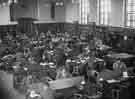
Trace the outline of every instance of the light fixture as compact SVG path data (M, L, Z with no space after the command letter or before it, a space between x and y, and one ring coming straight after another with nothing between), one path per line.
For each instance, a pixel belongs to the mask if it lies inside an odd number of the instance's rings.
M18 0L12 0L15 2L13 3L18 3Z
M6 3L4 2L3 1L2 6L6 6Z
M125 40L129 39L128 38L125 34L124 39Z
M60 6L63 6L63 2L60 2Z
M8 4L9 6L12 2L12 0L8 0Z
M59 2L56 2L56 6L59 6Z
M57 6L63 6L64 5L63 1L58 1L54 4Z

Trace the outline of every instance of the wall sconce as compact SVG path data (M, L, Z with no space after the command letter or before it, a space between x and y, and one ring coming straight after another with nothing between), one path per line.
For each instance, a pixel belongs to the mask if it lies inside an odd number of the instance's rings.
M6 3L4 2L3 1L2 6L6 6Z
M13 4L11 3L17 4L18 2L18 0L8 0L8 5Z
M13 0L13 2L17 4L18 2L18 0Z
M62 1L60 2L56 2L55 5L58 6L63 6L64 4Z
M129 39L128 38L125 34L124 39L125 40Z
M2 0L0 4L0 7L3 7L11 5L12 3L17 4L18 2L18 0Z

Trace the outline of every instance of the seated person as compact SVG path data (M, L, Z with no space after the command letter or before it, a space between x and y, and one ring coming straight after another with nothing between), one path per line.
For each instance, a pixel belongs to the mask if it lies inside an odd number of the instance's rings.
M120 74L127 71L127 68L125 63L120 60L117 60L113 65L113 70L116 72L120 73Z
M27 99L54 99L54 91L51 89L49 84L48 83L44 83L38 82L30 85L28 90L27 91L27 96L26 94Z
M113 70L108 70L110 69L103 68L99 74L99 75L98 79L102 78L104 80L109 80L117 78L121 76L121 73L125 72L127 69L127 68L124 62L123 62L119 60L115 61L117 62L114 62L113 66Z
M99 74L98 76L98 80L102 79L103 80L109 80L117 78L121 75L120 74L112 70L107 69L103 69Z
M100 68L101 70L100 69L99 74L97 78L98 81L102 79L103 80L109 80L114 79L120 76L120 73L117 72L113 70L107 69L106 66L102 66L104 67Z
M57 70L56 79L60 79L69 78L73 76L69 73L69 72L67 68L63 66L64 67L61 67Z

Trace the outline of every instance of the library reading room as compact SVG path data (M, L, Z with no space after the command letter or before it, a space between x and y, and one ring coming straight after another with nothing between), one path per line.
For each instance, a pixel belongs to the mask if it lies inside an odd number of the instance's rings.
M135 99L135 26L135 0L0 0L0 99Z

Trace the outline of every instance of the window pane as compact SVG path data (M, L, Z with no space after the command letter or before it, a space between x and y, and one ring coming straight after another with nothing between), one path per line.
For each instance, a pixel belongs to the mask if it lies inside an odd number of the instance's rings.
M99 0L99 4L100 18L100 24L110 25L109 24L109 17L111 10L111 0Z
M87 24L88 23L89 9L90 9L89 6L89 0L79 0L80 8L79 12L80 10L80 18L79 23L83 24Z
M135 0L127 0L127 23L126 21L127 24L126 25L131 27L135 27Z

